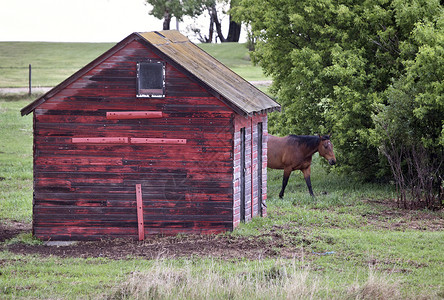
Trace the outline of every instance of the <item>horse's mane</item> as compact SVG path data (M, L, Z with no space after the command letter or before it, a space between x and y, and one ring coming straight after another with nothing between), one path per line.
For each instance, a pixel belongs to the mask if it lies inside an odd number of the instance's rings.
M310 148L314 148L318 146L320 141L320 137L319 136L299 135L289 135L289 140L294 143L296 143L300 145L305 145ZM322 136L322 139L329 139L329 137L327 134L326 136Z

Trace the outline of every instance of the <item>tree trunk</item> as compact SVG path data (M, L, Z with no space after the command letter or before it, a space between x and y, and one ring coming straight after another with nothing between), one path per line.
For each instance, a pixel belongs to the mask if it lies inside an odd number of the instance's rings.
M208 38L206 42L208 43L212 43L213 38L214 26L214 19L212 13L209 8L210 18L209 33Z
M170 30L171 14L170 15L169 11L165 11L164 15L163 30Z
M216 31L219 38L221 42L226 42L226 40L223 35L222 31L222 27L217 15L216 5L215 4L211 7L211 11L214 23L216 27Z
M229 42L239 42L241 29L241 24L239 24L233 21L230 15L230 19L229 30L228 35L226 41Z

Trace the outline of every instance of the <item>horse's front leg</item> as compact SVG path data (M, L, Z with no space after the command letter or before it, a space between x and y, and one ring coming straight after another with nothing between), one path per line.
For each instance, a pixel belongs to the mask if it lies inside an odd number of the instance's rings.
M287 169L284 169L284 173L283 177L282 188L279 194L279 196L281 199L283 198L285 189L288 183L289 178L291 174L292 170L291 168Z
M310 177L311 171L310 165L308 168L302 170L303 175L307 185L309 192L312 197L314 197L314 194L312 188L311 181Z

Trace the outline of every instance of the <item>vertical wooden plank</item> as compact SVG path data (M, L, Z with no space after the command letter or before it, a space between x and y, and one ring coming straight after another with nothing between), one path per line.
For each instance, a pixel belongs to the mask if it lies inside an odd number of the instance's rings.
M39 200L36 199L36 182L39 177L36 170L37 170L36 166L37 166L36 162L38 157L37 145L36 141L37 123L36 113L37 112L33 111L33 188L32 211L32 236L36 237L36 220L37 216L36 211L36 206L39 205Z
M263 204L262 199L263 195L262 184L262 177L263 155L263 123L258 121L257 126L257 136L258 134L257 143L257 160L258 158L257 165L258 171L257 175L258 187L258 214L259 216L263 216L262 206Z
M138 229L139 241L145 240L144 239L145 234L144 231L144 227L143 212L143 208L142 193L141 184L136 184L136 199L137 209Z
M250 169L251 175L251 201L250 199L251 207L251 220L254 216L254 171L254 165L255 167L254 160L253 150L254 144L254 135L253 118L251 118L251 140L250 145L251 149L250 153L251 153L250 157L251 161Z
M245 128L241 128L240 130L240 134L241 140L240 138L241 147L240 168L240 220L241 222L245 222L245 209L246 203L245 191L246 187L245 186L245 177L246 160L245 162L246 150L245 140L246 138L246 132Z

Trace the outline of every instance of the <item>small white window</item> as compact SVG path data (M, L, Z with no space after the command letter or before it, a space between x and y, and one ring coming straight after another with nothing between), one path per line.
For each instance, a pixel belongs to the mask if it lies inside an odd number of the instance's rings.
M146 62L139 62L137 65L137 97L165 97L165 66L163 62L157 61L150 61Z

